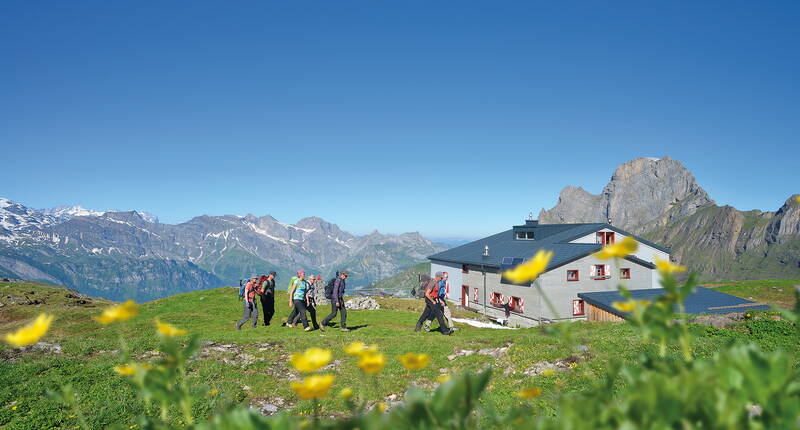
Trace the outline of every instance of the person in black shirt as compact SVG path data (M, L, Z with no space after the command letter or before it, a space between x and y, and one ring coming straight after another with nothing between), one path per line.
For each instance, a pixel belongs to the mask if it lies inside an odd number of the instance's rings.
M269 326L274 313L275 280L277 274L275 271L271 271L262 282L260 299L264 317L264 326Z

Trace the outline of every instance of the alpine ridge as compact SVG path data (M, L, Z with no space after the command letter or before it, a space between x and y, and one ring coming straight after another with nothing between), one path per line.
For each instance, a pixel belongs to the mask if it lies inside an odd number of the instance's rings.
M396 236L376 232L363 236L355 236L318 217L303 218L295 224L283 223L268 215L260 217L252 215L198 216L184 223L174 225L155 222L153 217L138 211L108 212L91 211L78 207L63 207L42 211L32 209L6 199L0 199L0 275L63 284L85 293L113 299L130 298L149 300L185 291L236 284L242 278L276 269L280 280L286 280L293 271L299 269L330 276L339 268L348 268L353 288L389 276L445 248L416 233L407 233Z

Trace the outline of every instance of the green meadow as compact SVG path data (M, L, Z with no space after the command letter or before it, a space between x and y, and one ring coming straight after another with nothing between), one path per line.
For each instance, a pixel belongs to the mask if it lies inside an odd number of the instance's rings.
M314 346L333 350L334 360L327 370L337 376L331 394L319 403L322 416L341 416L347 410L335 394L347 386L370 404L400 400L409 384L433 391L440 375L494 368L494 377L481 401L502 410L522 401L514 393L531 386L541 387L543 394L532 401L537 414L554 415L558 393L581 391L604 372L614 358L629 361L656 348L646 343L626 323L570 323L569 337L556 336L550 327L513 330L501 330L457 324L458 330L453 336L412 331L423 304L415 299L379 299L382 310L348 310L348 325L353 331L345 333L335 328L311 332L279 326L289 312L285 291L279 291L272 326L234 330L234 324L242 315L236 288L223 288L178 295L141 305L139 315L127 321L103 326L92 319L112 302L91 298L84 303L63 288L27 283L0 283L0 334L10 333L43 312L56 315L50 331L41 341L59 345L61 352L31 348L19 350L0 343L0 429L70 429L78 425L75 415L47 397L48 392L68 383L78 392L78 400L91 428L119 425L135 428L135 418L146 411L126 378L115 373L113 367L123 363L119 351L126 348L137 362L152 360L157 355L158 339L154 325L156 317L199 336L205 344L186 369L198 399L193 406L195 416L208 416L224 404L241 403L269 412L284 410L294 414L311 414L311 402L298 400L289 383L301 377L289 364L290 355ZM791 325L767 311L726 329L692 325L693 353L706 358L732 339L751 340L766 350L787 349L796 361L798 347ZM745 298L783 306L793 305L793 287L800 281L743 281L717 286L720 290ZM342 348L355 341L378 345L390 361L378 375L364 375ZM406 371L395 358L405 352L426 353L432 357L430 366L417 372ZM454 316L480 319L478 315L454 309ZM319 321L328 313L330 307L320 306ZM673 349L668 352L678 357L680 351ZM555 371L541 373L546 367Z

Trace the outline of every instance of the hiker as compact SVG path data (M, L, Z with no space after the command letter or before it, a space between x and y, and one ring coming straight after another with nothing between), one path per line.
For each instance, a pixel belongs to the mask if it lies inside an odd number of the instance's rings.
M346 325L347 313L344 301L344 297L346 282L348 275L346 271L341 271L335 279L333 283L329 299L331 300L331 312L322 322L321 327L327 326L332 319L336 316L337 312L341 312L340 321L340 327L342 332L348 332L349 330Z
M275 271L271 271L268 275L262 277L260 298L263 314L264 326L269 326L274 313L275 280L277 275Z
M305 303L312 322L312 327L315 329L325 330L317 323L316 314L316 302L315 297L316 285L320 275L310 275L307 280L307 287L305 293ZM292 322L293 326L297 324L300 317L299 313L294 318Z
M433 282L429 282L426 287L425 296L425 300L426 308L418 320L415 328L415 332L420 331L424 321L428 319L431 315L437 319L439 323L439 329L442 334L448 335L452 334L452 330L448 329L443 319L442 312L439 307L439 299L438 295L439 291L438 284L443 278L441 272L437 272Z
M441 278L437 283L439 303L437 305L442 313L443 314L443 318L450 330L454 331L458 329L454 325L451 312L446 300L449 289L449 272L441 272ZM424 322L423 328L426 332L429 331L433 321L434 316L429 314L429 318Z
M296 310L293 306L289 315L284 323L282 323L282 326L292 327L294 326L293 322L297 314ZM293 287L295 282L298 278L299 274L304 271L298 270L296 276L292 276L287 287L287 292L291 291ZM292 301L291 295L289 295L289 300Z
M252 316L252 326L254 329L257 325L258 315L258 308L255 299L256 294L260 294L260 288L256 277L252 277L245 286L244 290L243 305L244 312L241 320L236 325L236 330L240 330L242 325L244 325Z
M308 324L306 314L307 310L305 293L308 287L308 283L305 279L305 272L302 270L298 272L298 278L295 280L289 293L289 306L294 307L294 311L298 313L305 331L311 331L312 329ZM294 326L291 314L289 319L287 321L287 326L290 327L295 327Z

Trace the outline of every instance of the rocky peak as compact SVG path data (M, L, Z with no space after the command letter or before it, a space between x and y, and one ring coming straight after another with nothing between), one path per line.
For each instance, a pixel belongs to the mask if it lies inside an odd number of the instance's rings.
M800 234L800 204L798 201L798 193L789 198L779 210L775 214L767 228L765 238L768 243L781 243L790 236Z
M562 190L557 205L549 210L542 209L538 219L543 223L606 222L610 219L613 225L635 232L641 232L656 226L663 225L672 220L695 213L698 208L715 204L697 183L695 178L681 162L667 157L663 158L638 158L627 162L617 167L610 180L600 195L591 194L578 187L567 187Z

